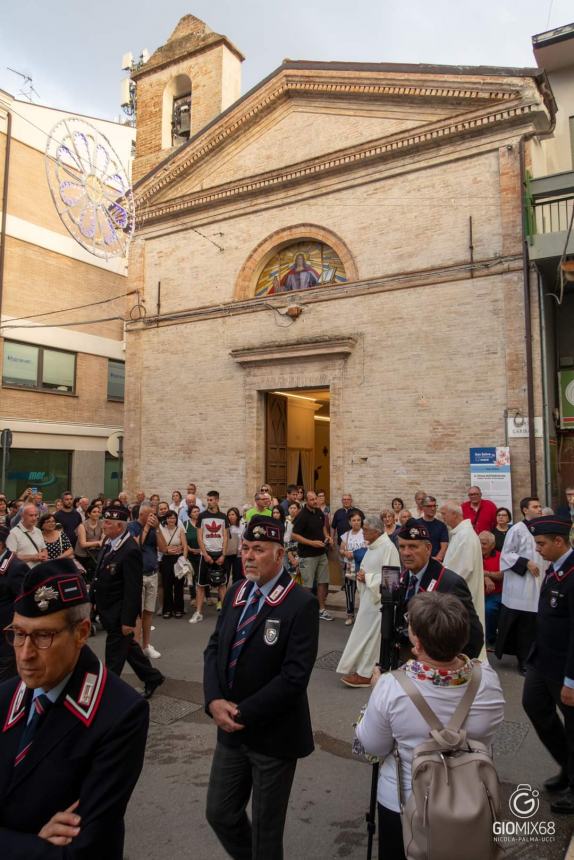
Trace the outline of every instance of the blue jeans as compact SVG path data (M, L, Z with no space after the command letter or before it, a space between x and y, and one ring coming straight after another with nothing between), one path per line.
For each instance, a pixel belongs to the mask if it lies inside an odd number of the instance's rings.
M498 621L501 608L501 593L485 595L485 627L486 625L485 635L486 643L490 644L495 642L496 638Z

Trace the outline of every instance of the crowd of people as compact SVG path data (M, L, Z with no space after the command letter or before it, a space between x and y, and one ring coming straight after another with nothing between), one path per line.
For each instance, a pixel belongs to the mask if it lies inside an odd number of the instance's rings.
M560 766L560 772L545 783L555 813L574 813L574 586L571 532L574 515L574 488L566 491L567 504L555 514L530 495L520 501L521 519L513 524L511 511L484 498L479 487L470 487L464 503L417 490L410 510L398 496L376 513L365 513L348 492L332 512L323 492L289 484L284 498L277 499L268 483L258 488L251 502L222 509L216 489L201 496L192 482L184 494L174 489L169 501L140 490L131 501L124 492L115 499L76 497L67 492L52 506L30 490L11 503L0 493L0 623L6 632L0 652L0 709L6 708L5 732L29 709L26 724L12 751L16 767L29 752L37 725L69 689L65 705L88 727L99 709L107 670L118 677L127 661L144 685L144 698L150 698L166 678L153 664L162 656L152 643L154 615L198 625L210 606L219 619L205 650L204 701L219 730L208 793L207 818L230 856L241 858L281 858L284 822L297 759L312 752L313 742L306 690L317 654L320 623L333 621L333 603L328 604L334 563L338 565L349 634L337 670L346 688L375 688L356 734L366 751L383 759L377 789L380 857L404 858L405 840L423 838L405 829L404 802L415 803L414 760L431 726L436 743L448 743L460 753L466 732L489 754L494 731L503 718L504 700L497 675L485 653L516 655L518 671L525 676L523 706L542 742ZM119 824L143 761L147 716L113 683L96 724L100 727L128 702L139 740L130 778L117 785L111 776L118 750L110 748L109 778L117 795L112 828L119 858L124 834ZM381 586L401 588L406 622L402 635L409 650L400 671L382 675L377 667L381 643ZM54 796L68 799L37 833L55 846L86 838L86 802L58 792ZM105 669L86 644L100 624L106 632ZM7 815L0 813L0 847L22 848L18 835L4 836ZM104 845L100 821L88 845ZM398 783L390 751L395 749L400 763ZM252 823L245 811L252 788ZM51 648L58 635L65 641L61 648ZM437 802L436 821L445 812ZM92 800L94 818L102 811Z

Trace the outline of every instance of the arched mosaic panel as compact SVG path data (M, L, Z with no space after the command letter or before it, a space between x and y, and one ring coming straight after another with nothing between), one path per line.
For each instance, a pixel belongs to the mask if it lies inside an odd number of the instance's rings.
M259 276L255 290L255 297L304 290L317 286L344 284L347 280L345 269L337 253L325 243L311 240L302 240L283 247L271 255Z

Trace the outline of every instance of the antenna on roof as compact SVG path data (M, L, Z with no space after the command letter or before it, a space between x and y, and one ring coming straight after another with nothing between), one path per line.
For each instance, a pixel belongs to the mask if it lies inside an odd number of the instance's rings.
M10 67L5 67L10 71L23 79L23 83L21 89L16 93L31 102L33 101L32 95L35 95L39 99L40 97L33 85L33 79L29 74L21 72Z
M147 62L150 56L149 51L144 48L141 52L138 60L135 60L131 52L127 52L122 56L121 67L123 71L129 72L130 77L124 78L121 82L121 105L122 109L129 119L127 123L135 127L135 117L137 105L136 83L130 79L132 72L137 71Z

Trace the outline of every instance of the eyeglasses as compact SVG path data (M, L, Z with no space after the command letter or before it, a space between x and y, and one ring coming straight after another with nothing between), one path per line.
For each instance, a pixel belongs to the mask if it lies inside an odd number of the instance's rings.
M66 630L73 630L72 626L68 625L58 630L48 631L35 631L28 633L16 628L10 627L4 628L4 637L9 645L16 648L22 647L25 643L27 637L29 637L34 647L40 650L48 650L52 645L55 637Z

